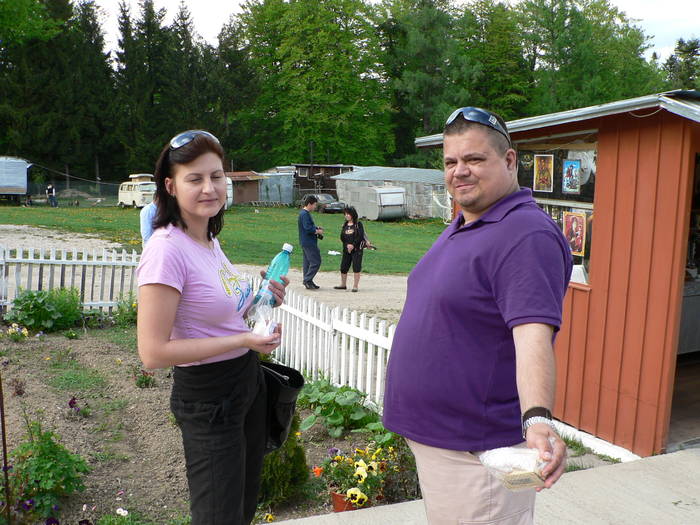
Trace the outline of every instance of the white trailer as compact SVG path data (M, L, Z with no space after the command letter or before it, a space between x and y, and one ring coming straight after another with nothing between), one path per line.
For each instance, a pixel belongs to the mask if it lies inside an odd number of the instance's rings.
M392 186L376 187L357 187L350 190L349 204L355 207L358 213L358 217L370 220L384 220L405 217L407 213L406 202L406 193L405 188Z
M10 198L19 204L28 191L27 175L27 171L30 164L25 160L20 158L0 156L0 197Z

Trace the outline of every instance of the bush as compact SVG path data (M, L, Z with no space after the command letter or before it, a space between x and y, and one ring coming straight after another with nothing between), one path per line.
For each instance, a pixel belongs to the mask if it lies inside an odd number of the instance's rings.
M289 436L284 445L279 449L267 455L264 462L260 492L260 500L263 504L271 506L289 501L299 495L308 479L308 468L304 448L298 443L297 435L299 428L299 417L295 413Z
M52 332L66 329L74 326L81 317L81 305L78 290L72 289L55 289L48 291L44 290L38 291L23 290L13 301L11 310L4 317L7 322L13 322L26 327L30 330Z
M52 432L42 430L40 423L27 421L28 439L11 452L11 467L9 471L12 500L11 506L12 512L17 518L16 523L33 523L37 519L44 519L55 515L61 498L85 489L81 474L89 473L89 467L79 455L73 454L57 441L61 438ZM0 490L0 500L7 501L3 486ZM6 523L0 516L0 524Z

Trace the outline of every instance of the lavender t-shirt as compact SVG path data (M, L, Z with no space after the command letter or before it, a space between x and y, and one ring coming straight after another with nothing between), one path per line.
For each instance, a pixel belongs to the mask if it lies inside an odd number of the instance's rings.
M523 189L502 199L477 220L465 226L459 217L442 234L409 275L406 302L394 336L387 372L384 406L384 423L387 429L424 444L445 449L474 451L512 445L521 441L519 400L516 382L515 355L512 327L527 323L545 323L558 330L561 321L562 305L572 268L571 252L558 226L536 205L529 190Z
M170 339L190 339L233 335L250 331L243 317L252 300L250 284L227 259L220 247L218 240L214 239L212 248L205 247L192 239L179 228L169 225L155 231L143 250L137 273L139 287L149 284L163 284L176 289L181 294ZM235 348L225 353L179 366L197 365L216 362L239 357L248 352L249 348Z

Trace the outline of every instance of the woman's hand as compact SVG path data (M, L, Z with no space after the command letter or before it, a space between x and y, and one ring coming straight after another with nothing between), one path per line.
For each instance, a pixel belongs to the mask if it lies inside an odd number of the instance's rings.
M280 283L274 280L270 280L268 288L272 293L275 300L275 306L279 306L283 304L286 293L286 287L289 283L289 279L284 276L281 277L282 283ZM262 277L265 278L265 270L260 272Z
M354 247L354 245L352 244L347 244L346 246L348 253L351 253L353 251Z
M247 347L260 353L269 354L279 346L281 342L281 324L278 323L272 334L267 336L259 335L249 332L248 335Z

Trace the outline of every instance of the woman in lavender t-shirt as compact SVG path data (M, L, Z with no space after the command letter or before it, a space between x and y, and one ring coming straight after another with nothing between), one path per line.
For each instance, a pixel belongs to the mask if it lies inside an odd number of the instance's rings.
M138 327L138 350L142 361L147 368L174 367L171 407L182 433L193 525L249 524L254 518L266 439L266 391L256 352L270 353L280 344L280 332L265 336L252 334L243 318L252 301L250 284L227 259L215 237L222 229L226 186L223 165L224 152L217 138L205 131L191 130L176 135L162 150L155 167L156 196L158 207L154 221L155 231L144 249L137 272L139 291ZM283 303L285 286L272 281L270 288L279 304Z

